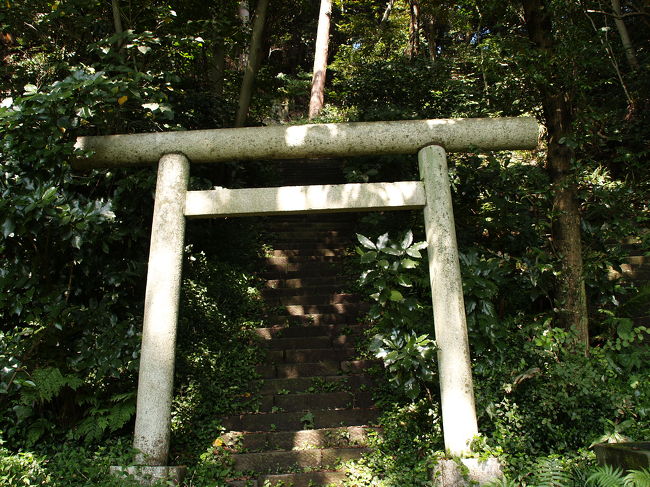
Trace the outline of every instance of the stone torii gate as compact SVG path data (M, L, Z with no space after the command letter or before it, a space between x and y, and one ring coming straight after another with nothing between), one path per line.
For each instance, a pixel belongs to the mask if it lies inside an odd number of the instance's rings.
M158 170L145 300L134 441L138 453L134 462L141 467L130 473L152 478L178 477L176 467L167 467L169 447L176 333L186 218L225 217L301 213L422 209L424 214L440 380L442 421L445 447L452 455L461 456L469 452L470 441L478 434L466 322L446 158L446 152L534 149L538 142L539 126L533 118L453 119L260 127L87 137L78 138L76 148L92 152L91 157L75 160L74 167L79 169L158 164ZM218 188L210 191L187 191L190 164L223 162L232 160L285 159L416 153L418 157L421 181L235 189Z

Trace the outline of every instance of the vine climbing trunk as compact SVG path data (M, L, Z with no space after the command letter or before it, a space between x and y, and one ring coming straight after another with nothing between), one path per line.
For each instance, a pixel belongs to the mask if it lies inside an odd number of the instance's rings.
M573 168L575 153L565 142L571 135L573 116L573 101L569 91L564 89L561 78L555 74L561 68L549 64L554 57L555 41L552 29L552 15L546 0L523 0L525 19L530 40L548 64L546 68L547 76L538 86L542 99L543 110L548 134L547 169L551 178L553 193L553 213L552 232L553 242L561 263L561 274L558 285L559 318L563 326L576 332L579 346L587 353L589 344L588 312L583 269L581 233L581 219L576 194L576 183Z
M309 120L311 120L319 115L324 105L324 92L326 77L330 25L331 21L332 7L331 0L321 0L321 1L314 60L311 92L309 110Z

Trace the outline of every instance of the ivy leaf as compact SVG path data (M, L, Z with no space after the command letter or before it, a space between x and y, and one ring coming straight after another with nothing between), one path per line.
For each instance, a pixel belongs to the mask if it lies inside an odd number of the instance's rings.
M359 241L364 247L369 249L376 250L377 248L373 242L369 239L366 237L362 235L357 233L356 236Z
M119 97L117 101L120 106L124 104L128 100L128 96L126 95Z

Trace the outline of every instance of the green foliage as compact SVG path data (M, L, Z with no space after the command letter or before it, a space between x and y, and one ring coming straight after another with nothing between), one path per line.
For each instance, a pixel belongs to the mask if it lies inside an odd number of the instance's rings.
M434 360L436 345L431 336L432 323L430 306L423 306L416 296L406 296L402 294L415 286L426 286L426 281L419 275L413 276L412 270L416 269L422 256L420 251L426 247L426 242L413 243L413 234L409 231L399 241L391 241L387 233L380 236L374 243L366 237L357 234L358 240L366 250L358 248L361 264L370 268L361 274L360 283L369 289L370 296L375 302L369 310L368 317L380 331L372 340L369 349L375 356L383 361L387 369L389 381L412 400L418 399L422 390L429 390L436 375Z

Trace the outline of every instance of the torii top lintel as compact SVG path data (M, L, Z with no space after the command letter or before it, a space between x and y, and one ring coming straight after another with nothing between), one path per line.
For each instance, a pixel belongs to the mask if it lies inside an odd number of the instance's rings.
M237 160L276 159L291 159L315 157L336 157L389 154L414 154L423 147L430 145L441 145L447 152L533 149L538 145L539 125L533 117L498 118L433 119L423 120L393 121L254 127L81 137L76 142L76 148L93 152L90 157L77 159L73 165L77 169L145 165L157 162L163 154L180 152L186 155L192 163L212 163Z

